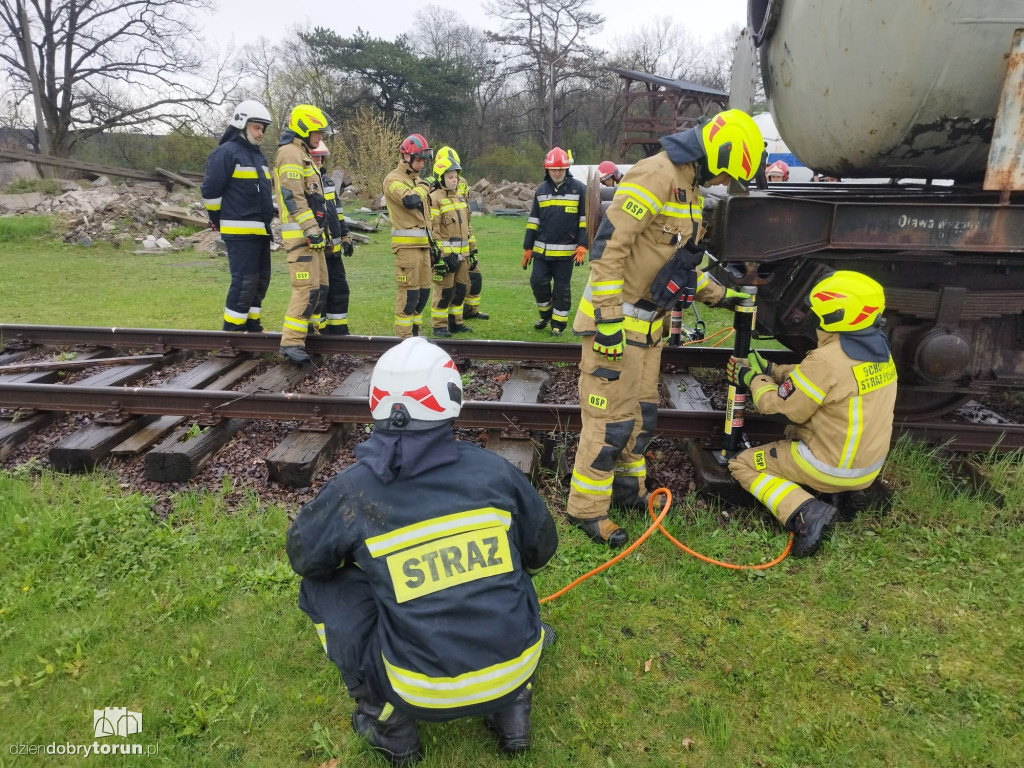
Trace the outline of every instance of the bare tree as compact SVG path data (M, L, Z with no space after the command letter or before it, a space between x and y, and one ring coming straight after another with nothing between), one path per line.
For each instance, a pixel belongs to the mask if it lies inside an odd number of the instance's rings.
M45 133L55 155L66 156L78 142L92 135L115 129L129 130L159 123L173 127L189 120L201 120L210 107L222 103L226 69L224 60L211 60L203 52L193 27L196 13L208 9L208 0L0 0L0 66L6 71L17 99L32 98L38 102L43 124L36 129Z
M703 51L695 36L682 24L674 21L668 17L657 17L624 35L615 38L611 58L614 63L625 68L671 78L683 79L694 59L702 55Z
M541 133L550 147L561 142L560 126L575 110L573 97L586 89L594 73L602 65L602 53L586 43L589 35L599 30L605 21L601 15L589 10L593 0L490 0L485 5L486 12L502 22L500 32L488 34L492 40L503 44L513 51L515 71L523 75L533 96L533 105Z

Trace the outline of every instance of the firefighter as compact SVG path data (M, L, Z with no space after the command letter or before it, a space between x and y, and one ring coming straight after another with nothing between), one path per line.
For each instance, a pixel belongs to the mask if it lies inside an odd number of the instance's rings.
M798 365L772 365L754 351L745 359L732 357L727 371L730 382L747 386L758 411L765 414L781 413L790 420L784 440L745 450L730 461L729 468L734 478L773 513L786 530L794 533L793 554L799 558L813 555L827 536L838 514L836 507L811 495L801 485L832 496L840 505L856 491L869 487L878 475L889 450L897 388L897 377L887 337L882 329L885 300L882 287L870 277L853 271L836 271L816 284L809 293L810 308L818 318L817 345Z
M313 621L329 659L336 664L355 706L352 728L393 763L404 764L418 760L421 749L416 720L442 721L483 714L502 751L514 753L529 749L533 676L543 647L553 641L553 632L540 621L538 599L529 576L547 563L557 549L557 532L547 507L521 471L495 454L454 438L452 423L461 410L462 378L448 354L424 338L409 338L382 354L370 380L370 407L374 424L370 438L355 448L356 463L335 476L300 512L287 533L287 551L292 568L302 577L298 605Z
M321 141L310 153L315 167L320 174L325 202L322 221L318 210L317 215L321 229L329 235L329 242L325 249L325 257L328 279L327 298L319 328L324 334L349 335L348 314L350 291L341 256L350 257L355 250L336 191L336 186L324 167L325 158L331 153L325 142Z
M470 248L468 256L469 268L468 276L470 283L468 293L465 300L463 315L464 319L489 320L491 315L479 310L482 290L482 276L479 265L479 255L475 235L471 229L469 238ZM459 195L469 201L469 186L464 177L460 173L459 188Z
M219 231L226 245L231 279L223 315L223 331L262 332L261 309L270 282L273 205L273 186L267 162L260 149L264 131L272 122L270 112L257 101L244 101L235 108L230 122L217 147L208 157L201 193L212 228Z
M441 251L441 257L433 267L434 293L431 310L433 336L448 337L455 333L469 332L473 329L463 323L464 302L470 286L469 271L469 257L471 237L470 213L466 198L460 193L461 167L457 153L447 145L438 150L433 168L433 189L429 196L432 238Z
M291 299L283 323L280 351L285 358L297 364L308 362L310 358L305 349L305 340L308 332L318 332L319 320L327 299L328 277L324 251L327 244L327 237L318 222L317 211L321 212L320 221L324 220L323 212L325 204L320 175L314 165L310 152L319 145L329 125L326 115L316 106L301 104L292 109L286 130L281 133L275 165L275 178L278 206L282 221L281 236L287 253L292 289Z
M572 157L564 150L556 146L548 152L544 161L545 179L536 190L524 237L524 252L522 266L524 270L533 262L530 284L533 291L540 316L534 327L539 331L551 324L551 336L561 336L566 326L571 305L571 274L573 266L582 266L587 252L586 187L568 172Z
M427 161L433 159L433 153L422 134L411 134L404 139L399 148L400 160L398 166L386 176L383 182L383 189L391 223L391 245L395 258L397 292L395 314L395 335L402 338L419 335L423 311L429 299L432 280L432 265L439 260L439 253L430 238L429 183L419 175Z
M616 187L621 180L623 175L612 161L602 161L598 166L599 181L602 186L609 187Z
M789 169L788 164L781 160L777 160L769 165L766 169L766 179L770 182L788 182L789 178Z
M720 286L696 268L703 256L702 200L697 186L724 184L730 179L747 184L756 172L764 144L752 118L736 109L716 115L710 122L660 139L665 150L636 164L625 174L597 231L591 255L590 278L574 320L573 333L584 336L579 387L582 427L568 498L568 518L596 542L620 548L628 541L628 534L607 516L612 502L622 509L647 506L645 452L657 425L658 383L665 315L680 301L686 306L695 298L714 307L748 295Z

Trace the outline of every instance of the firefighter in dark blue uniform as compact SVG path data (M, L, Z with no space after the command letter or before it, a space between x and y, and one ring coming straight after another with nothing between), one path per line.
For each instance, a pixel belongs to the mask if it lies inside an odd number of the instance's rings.
M529 747L533 678L543 648L554 635L540 620L538 600L529 575L547 564L557 548L557 532L547 507L522 472L503 459L470 443L455 441L451 426L461 407L461 376L448 354L422 337L404 340L381 356L370 380L370 406L375 425L370 437L355 449L357 462L334 477L299 513L287 534L287 552L293 569L303 577L298 604L314 622L329 658L338 666L349 693L357 702L351 726L392 762L405 765L421 756L416 720L441 721L482 714L503 752L521 752ZM465 483L467 477L486 478L482 482Z
M275 214L273 204L273 184L266 161L260 149L264 130L271 122L270 112L256 101L244 101L237 106L229 125L218 146L209 156L201 189L201 195L213 228L219 230L227 248L231 280L223 315L223 331L263 331L260 319L262 303L269 286L271 271L272 220Z
M540 317L533 327L542 331L550 321L552 335L561 336L566 327L571 306L571 278L573 265L579 266L584 263L588 241L586 212L585 208L586 186L567 171L572 160L566 151L556 146L544 157L545 179L536 190L524 238L523 270L534 262L530 280Z
M334 182L322 165L330 152L325 142L321 141L319 145L310 151L314 165L320 173L324 197L323 211L314 211L322 230L329 234L329 242L325 249L325 257L329 284L325 308L319 324L322 334L349 335L348 315L350 290L341 256L351 257L355 249L341 207Z

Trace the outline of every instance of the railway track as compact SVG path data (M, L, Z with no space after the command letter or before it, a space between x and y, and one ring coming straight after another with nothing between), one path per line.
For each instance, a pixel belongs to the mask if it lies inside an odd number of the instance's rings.
M294 428L266 457L270 478L285 485L307 487L354 425L369 423L366 395L372 359L396 343L392 337L309 337L308 350L323 361L337 354L353 358L352 370L328 395L301 392L302 381L317 371L316 362L301 368L285 363L268 366L260 357L278 350L277 334L233 334L210 331L0 325L4 349L0 360L0 444L0 461L32 436L47 428L62 413L92 414L79 429L48 449L54 467L68 471L88 470L109 458L145 457L146 478L160 482L187 482L250 422L285 422ZM579 431L578 405L542 401L550 377L543 364L578 362L580 349L575 344L517 342L456 339L439 342L464 367L480 360L513 362L497 401L467 400L456 426L488 431L487 447L506 456L526 471L532 471L538 458L538 435ZM660 435L695 440L709 448L718 446L725 414L712 408L689 368L724 368L730 350L692 346L666 349L663 358L664 407L659 412ZM897 421L894 438L902 434L960 451L1014 450L1024 446L1024 426L931 421ZM784 424L777 419L748 413L745 431L755 443L780 438ZM35 360L45 347L89 347L72 361ZM187 368L155 386L147 379L167 366ZM58 384L59 369L76 369L84 377ZM777 362L793 361L792 353L780 351L765 355ZM145 354L126 356L128 350L142 350Z

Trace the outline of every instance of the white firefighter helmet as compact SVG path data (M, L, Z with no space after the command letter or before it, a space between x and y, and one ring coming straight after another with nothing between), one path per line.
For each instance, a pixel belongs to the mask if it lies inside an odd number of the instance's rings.
M247 123L251 121L262 123L265 127L273 121L267 108L258 102L253 100L248 100L242 102L236 106L233 112L230 125L240 129L244 129Z
M399 429L423 429L435 426L439 422L455 418L461 412L462 396L461 375L449 355L442 349L422 337L412 337L391 348L380 357L374 368L370 382L370 410L375 422L388 428Z

